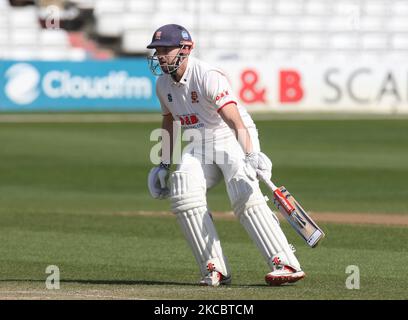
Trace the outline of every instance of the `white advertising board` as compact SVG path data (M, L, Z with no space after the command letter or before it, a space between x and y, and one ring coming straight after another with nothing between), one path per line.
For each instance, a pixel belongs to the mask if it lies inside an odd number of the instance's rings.
M227 75L240 102L246 106L249 111L315 112L386 113L408 113L408 59L406 64L383 64L367 63L363 61L337 62L324 62L317 64L288 63L281 61L258 63L226 62L216 63Z

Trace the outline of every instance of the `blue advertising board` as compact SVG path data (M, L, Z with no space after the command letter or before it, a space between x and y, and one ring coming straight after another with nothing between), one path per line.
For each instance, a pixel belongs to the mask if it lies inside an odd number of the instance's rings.
M85 61L81 62L63 61L54 62L36 61L0 61L0 112L48 111L160 111L160 106L155 94L155 78L151 73L144 58L138 59L122 59L102 61Z

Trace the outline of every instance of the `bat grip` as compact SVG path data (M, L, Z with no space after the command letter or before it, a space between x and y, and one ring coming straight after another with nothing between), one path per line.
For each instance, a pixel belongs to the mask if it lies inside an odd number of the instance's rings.
M272 191L273 192L279 188L270 180L265 177L263 173L259 170L257 170L257 175L259 179L260 180L264 182Z

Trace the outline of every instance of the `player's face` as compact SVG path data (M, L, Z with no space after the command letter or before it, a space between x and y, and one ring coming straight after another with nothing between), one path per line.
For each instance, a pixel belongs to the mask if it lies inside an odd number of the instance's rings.
M163 72L165 73L169 73L171 71L169 67L173 66L176 60L179 53L180 48L176 47L157 47L156 50L155 55L156 55L158 59Z

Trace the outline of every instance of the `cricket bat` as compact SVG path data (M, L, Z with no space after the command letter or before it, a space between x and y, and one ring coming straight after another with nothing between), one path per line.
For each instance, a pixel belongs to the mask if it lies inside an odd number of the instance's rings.
M274 197L274 204L290 224L296 231L306 242L312 248L316 247L320 240L324 238L325 234L312 219L302 207L284 186L276 187L274 183L268 179L267 179L258 171L258 178L265 183L272 192Z

